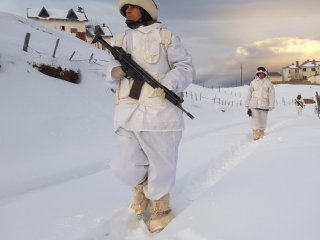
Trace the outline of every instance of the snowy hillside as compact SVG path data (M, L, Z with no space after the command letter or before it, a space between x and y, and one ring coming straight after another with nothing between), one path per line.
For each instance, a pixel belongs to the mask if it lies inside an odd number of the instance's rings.
M302 117L297 116L292 100L299 92L305 98L313 98L320 86L300 86L276 85L277 108L269 114L269 120L265 138L254 143L250 138L250 120L243 105L248 87L221 89L207 89L193 85L188 88L184 107L196 117L193 121L186 117L186 127L180 148L176 187L171 194L173 211L177 216L163 232L151 235L143 225L135 221L127 209L130 198L130 188L122 185L109 170L108 163L113 153L113 112L114 96L105 81L104 71L109 59L107 54L65 33L55 32L23 18L0 12L0 27L4 33L0 38L0 238L7 240L170 240L317 240L320 236L320 190L319 159L320 121L313 112L314 105L307 105ZM46 76L32 67L32 63L46 63L81 71L81 84L74 84ZM31 33L29 52L22 51L23 41L27 32ZM51 55L58 37L61 41L54 59ZM70 56L75 51L73 61L69 61Z

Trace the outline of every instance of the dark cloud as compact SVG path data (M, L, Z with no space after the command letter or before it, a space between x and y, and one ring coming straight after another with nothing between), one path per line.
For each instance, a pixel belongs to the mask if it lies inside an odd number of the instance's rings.
M170 1L164 0L158 0L159 5L160 17L167 19L193 20L197 21L210 20L216 21L227 20L243 19L266 18L271 18L275 17L280 18L298 16L303 16L318 15L319 11L320 3L318 0L307 0L303 1L297 0L254 0L256 1L248 0L228 0L224 1L218 0L185 0L187 1L181 0Z

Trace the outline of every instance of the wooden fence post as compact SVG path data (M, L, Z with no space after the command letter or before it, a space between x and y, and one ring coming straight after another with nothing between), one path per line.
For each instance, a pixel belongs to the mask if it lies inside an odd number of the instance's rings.
M28 33L27 33L25 37L25 39L23 47L23 51L27 52L30 38L30 35L32 34Z
M70 57L69 60L70 62L73 57L76 51L74 51Z
M56 51L59 44L60 39L57 39L54 50L52 57L55 58Z

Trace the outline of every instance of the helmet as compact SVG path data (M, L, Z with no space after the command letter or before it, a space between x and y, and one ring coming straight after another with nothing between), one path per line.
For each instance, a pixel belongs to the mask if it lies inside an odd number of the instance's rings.
M258 74L261 73L265 74L266 77L268 74L267 70L263 67L258 67L256 72L256 76L260 75Z
M127 4L135 5L140 7L144 9L152 18L152 20L156 21L158 17L158 7L155 0L119 0L119 8L121 15L123 15L125 18L125 13L123 9L123 7Z

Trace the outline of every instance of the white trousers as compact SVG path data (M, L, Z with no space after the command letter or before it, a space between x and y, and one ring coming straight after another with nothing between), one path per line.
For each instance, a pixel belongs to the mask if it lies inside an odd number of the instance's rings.
M252 129L266 129L267 125L267 121L268 111L261 110L257 109L252 109L252 119L251 121Z
M131 186L136 186L147 178L148 178L148 186L145 192L146 197L151 200L157 200L166 194L170 192L175 182L176 176L176 169L178 157L178 146L181 140L182 135L182 131L158 132L152 132L146 131L138 132L128 131L122 128L117 131L117 140L116 144L115 155L109 164L115 175L125 184Z
M302 107L300 106L296 106L297 111L298 115L298 116L302 116Z

